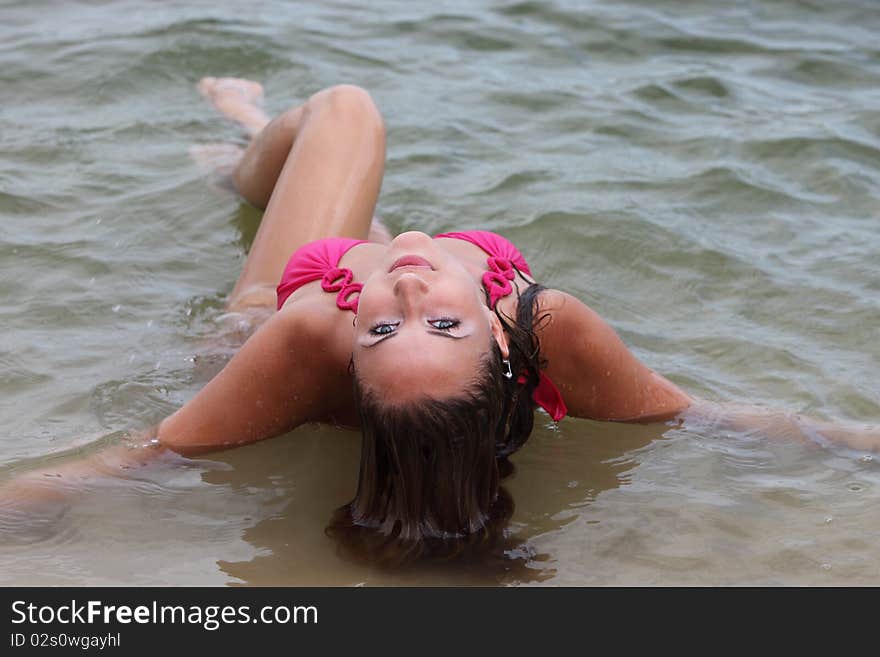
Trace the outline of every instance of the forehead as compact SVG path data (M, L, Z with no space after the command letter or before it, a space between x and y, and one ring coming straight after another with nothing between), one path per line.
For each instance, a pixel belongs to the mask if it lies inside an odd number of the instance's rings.
M354 361L361 387L390 400L399 401L423 397L450 397L460 393L473 382L489 348L485 335L480 334L459 340L451 340L421 332L413 332L408 335L404 334L369 348L355 348Z

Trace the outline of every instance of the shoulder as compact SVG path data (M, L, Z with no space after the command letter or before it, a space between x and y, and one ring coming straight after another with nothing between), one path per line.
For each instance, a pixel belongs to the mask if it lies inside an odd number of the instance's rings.
M340 310L332 303L329 295L320 295L314 294L291 299L277 314L279 322L284 324L288 331L296 333L300 338L313 341L317 344L326 340L329 332L339 324L342 318Z
M534 329L539 341L542 356L556 369L561 365L568 366L574 364L569 360L575 351L582 353L588 349L592 351L607 352L618 350L623 346L615 332L597 312L569 293L554 289L545 289L540 292L534 315Z
M534 282L526 279L527 286L520 294L507 296L500 299L497 306L503 314L509 318L519 317L519 307L523 304L531 304L532 329L539 340L542 354L546 352L548 347L554 341L554 337L565 323L572 321L572 311L580 302L572 296L559 290L540 287L537 293L534 292Z
M536 320L536 333L540 341L541 353L547 364L547 374L559 388L571 415L592 419L636 422L653 421L673 417L692 403L692 398L668 380L651 370L632 353L609 324L595 311L570 294L555 289L541 292Z
M556 312L560 311L567 305L574 301L580 303L576 298L569 294L560 290L549 288L542 289L538 296L538 308L545 312Z
M585 314L598 316L582 302L571 294L555 289L546 288L540 291L537 297L537 303L535 311L535 328L539 335L548 333L553 334L558 332L562 329L575 323L582 325Z
M295 342L299 349L306 348L309 353L309 360L312 367L334 369L336 365L347 367L351 349L354 316L349 312L342 312L336 306L334 296L323 294L305 296L287 303L278 314L278 319L284 326L283 333L291 343Z

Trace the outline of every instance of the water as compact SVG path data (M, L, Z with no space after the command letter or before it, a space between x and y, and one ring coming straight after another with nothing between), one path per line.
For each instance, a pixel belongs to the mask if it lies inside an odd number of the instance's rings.
M231 351L222 311L260 215L206 177L187 155L190 145L242 139L192 88L202 75L236 75L262 80L273 113L333 83L355 82L369 89L387 119L390 158L378 212L394 230L495 229L516 241L542 282L574 293L608 319L640 358L697 396L853 421L880 421L878 365L880 209L880 11L874 2L496 2L252 3L244 13L239 3L33 2L3 0L0 14L0 479L44 462L71 445L85 451L158 421L192 396ZM517 472L506 484L518 504L510 530L529 559L526 571L437 570L384 573L341 560L322 531L333 509L352 498L360 437L334 428L307 426L276 440L139 474L135 481L96 481L72 507L13 526L0 546L1 584L697 584L879 585L880 461L859 452L738 434L565 420L557 430L540 414L535 434L515 460Z

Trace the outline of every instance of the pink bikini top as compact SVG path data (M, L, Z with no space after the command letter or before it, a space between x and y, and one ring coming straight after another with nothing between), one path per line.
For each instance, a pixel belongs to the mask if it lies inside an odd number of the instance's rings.
M296 290L307 283L320 279L322 289L327 292L336 292L336 306L342 310L350 310L356 314L359 294L364 285L353 281L353 273L349 268L339 267L339 261L350 249L367 241L348 238L325 238L306 244L293 253L286 266L277 289L277 306L280 310L287 298ZM476 245L488 254L487 264L488 270L482 275L482 281L489 298L489 305L493 310L498 300L513 292L511 282L515 279L516 269L531 277L531 271L519 250L508 240L492 232L474 230L463 232L452 232L436 235L435 238L448 238L464 240ZM541 371L539 381L532 398L557 421L566 415L567 409L560 392L549 378Z

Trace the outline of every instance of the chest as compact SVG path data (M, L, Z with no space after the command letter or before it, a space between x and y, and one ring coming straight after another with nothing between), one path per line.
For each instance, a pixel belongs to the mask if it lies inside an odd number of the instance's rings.
M337 307L345 315L356 313L359 294L364 283L376 269L387 250L386 246L374 243L364 243L351 248L339 258L335 266L328 264L323 277L303 284L288 297L285 306L305 300L321 300L328 305ZM476 286L484 291L487 305L498 308L504 314L514 317L516 312L518 293L534 281L519 271L506 259L490 256L478 246L459 239L437 238L435 242L456 259L464 268Z

